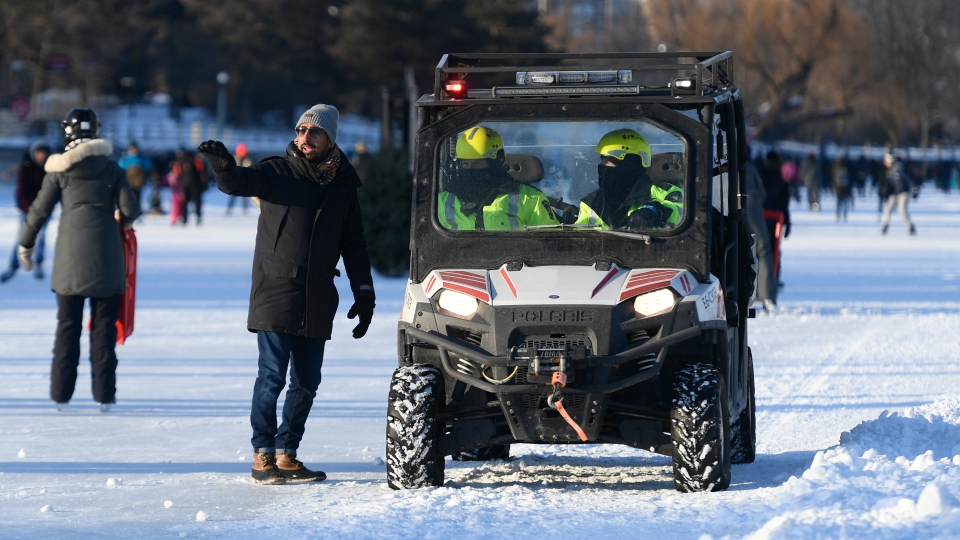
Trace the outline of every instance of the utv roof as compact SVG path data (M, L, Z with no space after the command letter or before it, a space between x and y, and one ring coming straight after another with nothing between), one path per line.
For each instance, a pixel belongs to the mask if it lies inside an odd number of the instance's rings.
M733 80L732 51L719 52L613 53L539 53L517 54L482 53L453 53L444 55L436 68L433 94L424 95L417 103L421 106L446 107L517 99L560 100L599 98L605 99L622 98L634 102L679 102L700 103L724 101L738 91Z

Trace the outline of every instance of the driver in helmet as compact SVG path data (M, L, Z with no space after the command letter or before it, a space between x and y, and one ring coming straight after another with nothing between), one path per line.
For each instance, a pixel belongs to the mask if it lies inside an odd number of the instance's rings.
M670 183L655 183L646 172L651 163L651 151L648 142L636 131L629 129L618 129L608 133L601 138L596 149L601 161L598 167L598 189L582 198L576 224L597 226L602 229L614 229L619 228L642 229L660 228L678 224L683 214L683 190Z
M559 222L545 195L539 190L514 179L506 170L503 140L497 132L484 126L475 126L458 135L456 146L457 174L450 176L444 190L440 192L438 202L438 220L448 230L523 230L525 226L542 225L555 225Z

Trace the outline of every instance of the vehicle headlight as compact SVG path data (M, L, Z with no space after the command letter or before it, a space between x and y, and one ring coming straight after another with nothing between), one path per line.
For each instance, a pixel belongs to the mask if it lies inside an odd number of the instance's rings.
M674 293L669 289L665 288L637 296L634 301L634 308L637 313L645 317L664 311L673 307L675 300Z
M478 311L478 300L468 295L447 289L441 291L438 301L439 308L464 318L472 317Z

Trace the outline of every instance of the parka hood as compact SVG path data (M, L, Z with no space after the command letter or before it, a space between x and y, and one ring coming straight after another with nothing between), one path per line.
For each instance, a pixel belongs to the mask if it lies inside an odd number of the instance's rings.
M51 173L64 172L70 169L87 158L99 156L106 157L112 153L112 142L102 139L94 139L77 146L60 154L54 154L49 157L45 165L45 171ZM106 160L90 160L93 162L85 166L91 166L101 170L105 165ZM100 172L99 170L90 170L91 173L96 174Z

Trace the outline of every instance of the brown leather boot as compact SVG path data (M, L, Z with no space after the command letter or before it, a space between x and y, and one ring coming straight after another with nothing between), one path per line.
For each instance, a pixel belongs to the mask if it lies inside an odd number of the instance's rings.
M322 481L326 479L326 474L321 471L312 471L306 468L304 464L298 460L293 456L286 454L276 454L276 464L280 473L286 481L293 482L307 482Z
M255 452L252 470L252 477L255 483L266 485L278 485L286 483L286 479L281 473L277 465L276 455L273 453L261 453Z

